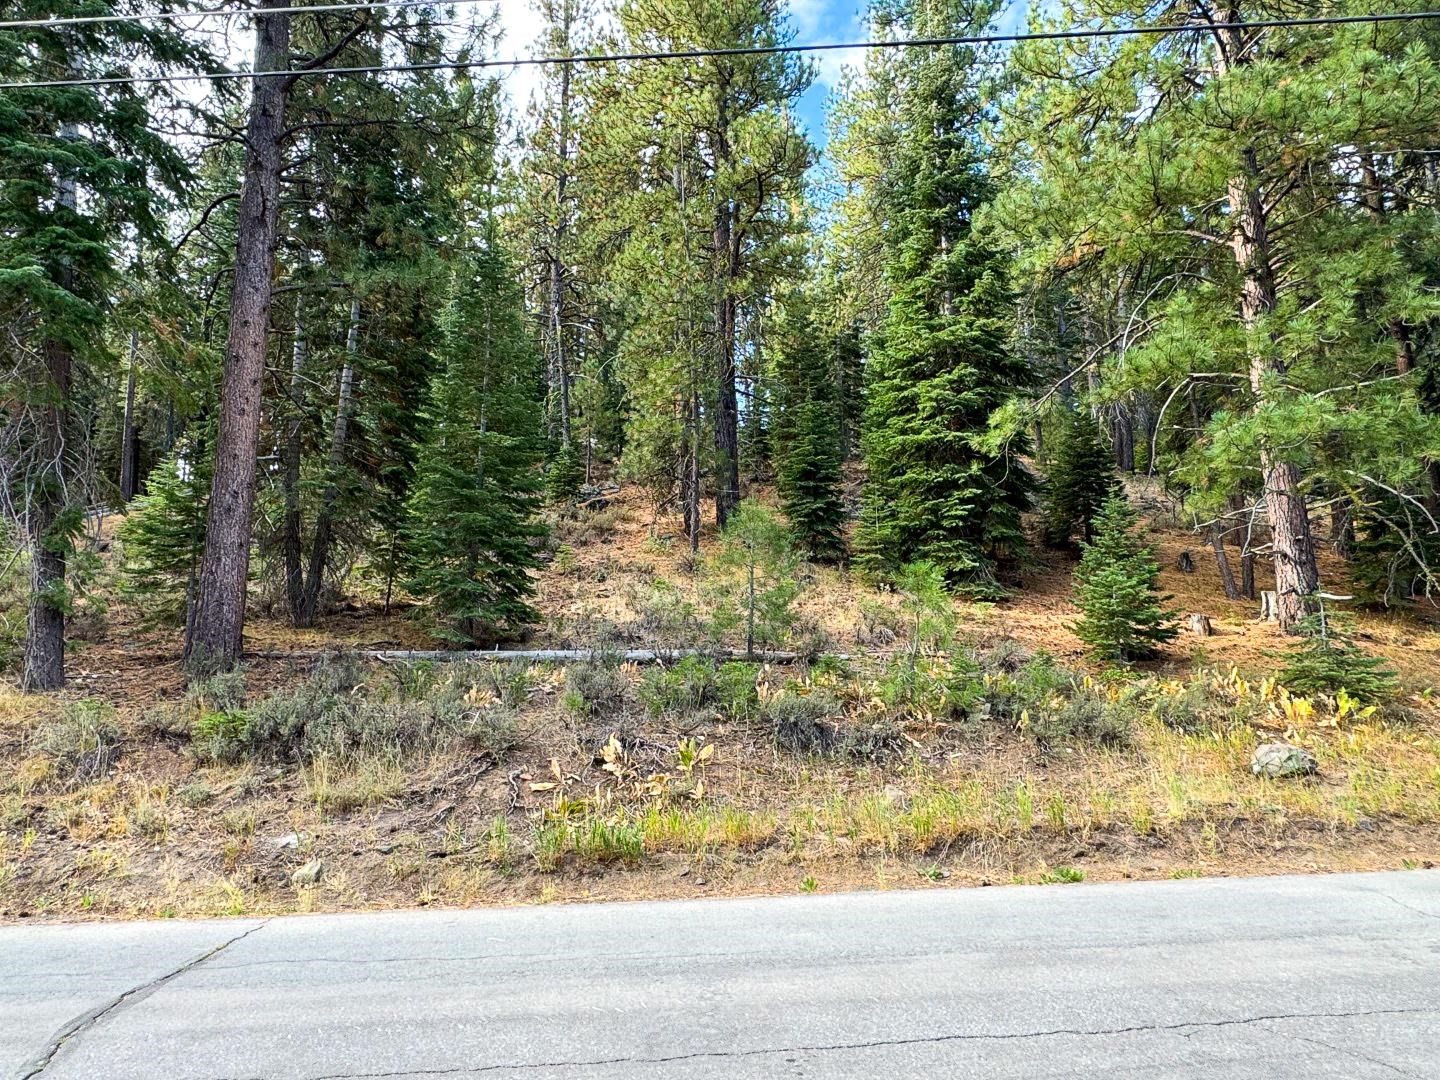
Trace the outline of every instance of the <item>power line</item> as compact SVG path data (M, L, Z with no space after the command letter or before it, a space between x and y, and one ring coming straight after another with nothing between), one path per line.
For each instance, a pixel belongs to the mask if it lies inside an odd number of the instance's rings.
M789 44L711 49L639 52L458 61L437 61L411 64L325 67L267 72L229 71L174 75L135 76L0 83L0 90L96 86L138 85L216 80L367 74L632 62L813 53L842 50L944 47L1189 33L1210 33L1221 30L1249 30L1363 24L1385 24L1440 19L1440 11L1304 17L1243 22L1217 22L1176 25L1045 31L1005 34L881 40L837 43Z
M138 23L252 15L339 12L380 8L446 7L461 4L498 2L498 0L382 0L374 3L351 2L302 5L280 9L269 9L253 7L206 9L186 11L72 17L43 19L0 21L0 29L44 29L83 25L125 23Z

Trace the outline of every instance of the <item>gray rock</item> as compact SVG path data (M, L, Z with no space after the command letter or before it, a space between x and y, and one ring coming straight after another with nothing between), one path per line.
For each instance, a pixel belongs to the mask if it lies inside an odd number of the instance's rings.
M319 859L310 861L293 872L290 877L291 883L296 886L312 885L318 883L323 874L324 866L323 862Z
M278 849L285 850L295 850L299 848L303 838L302 834L294 832L271 839L272 844Z
M1276 742L1260 745L1252 755L1251 768L1254 775L1280 779L1312 775L1318 770L1316 759L1304 749L1289 744Z

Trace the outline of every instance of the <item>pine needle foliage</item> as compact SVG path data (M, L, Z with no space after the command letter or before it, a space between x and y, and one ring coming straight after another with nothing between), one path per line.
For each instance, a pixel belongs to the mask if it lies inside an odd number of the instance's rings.
M787 307L778 332L775 387L777 415L774 426L776 473L784 514L789 520L796 544L812 559L832 562L841 560L847 551L843 531L847 515L841 490L843 451L840 430L840 408L825 346L805 299L796 299Z
M1394 672L1383 667L1380 659L1370 655L1357 645L1334 615L1322 611L1307 617L1296 627L1299 636L1287 655L1288 662L1278 680L1292 692L1304 694L1334 694L1343 691L1358 701L1369 704L1380 703L1394 697L1397 689Z
M409 505L408 554L412 570L406 588L426 602L442 636L459 644L479 645L519 633L539 617L528 601L535 591L529 572L538 566L534 542L545 531L536 521L542 487L539 360L524 328L522 298L503 257L491 248L471 255L456 276L451 300L443 320L444 340L429 403L430 432L420 451L415 489Z
M1117 494L1106 500L1094 522L1094 539L1083 546L1083 554L1074 575L1076 602L1083 616L1072 628L1100 659L1123 662L1156 656L1161 645L1176 638L1175 613L1163 607L1169 597L1160 595L1158 588L1159 566L1152 549L1138 533L1138 516L1123 496Z
M1087 409L1076 408L1062 414L1047 478L1045 506L1045 541L1054 546L1069 546L1077 536L1088 544L1094 537L1094 521L1106 500L1119 491L1119 481L1113 456L1102 437L1100 428Z
M147 479L148 492L132 504L118 533L124 559L120 585L122 594L135 601L149 623L183 624L196 589L206 527L206 517L211 481L210 454L188 442L155 467Z
M997 594L996 563L1015 555L1025 546L1020 514L1027 508L1030 478L1017 457L1025 451L1023 438L988 447L985 438L991 417L1029 381L1027 367L1007 347L1014 307L1003 257L971 229L974 217L991 193L974 141L977 104L967 82L970 71L949 52L927 52L916 60L901 103L905 131L899 144L884 276L892 292L868 365L868 395L862 446L868 477L857 540L859 566L872 576L884 578L905 563L926 559L940 569L950 586L981 594Z

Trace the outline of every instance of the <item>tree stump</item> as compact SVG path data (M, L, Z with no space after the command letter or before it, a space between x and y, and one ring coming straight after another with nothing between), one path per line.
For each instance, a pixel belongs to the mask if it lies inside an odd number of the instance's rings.
M1188 627L1191 633L1197 636L1204 637L1212 636L1214 632L1209 617L1202 613L1189 613L1188 618Z
M1260 593L1261 610L1260 615L1262 621L1278 621L1278 614L1277 595L1275 591L1265 590Z
M1178 568L1186 574L1195 572L1195 563L1191 552L1187 548L1180 553L1178 560Z

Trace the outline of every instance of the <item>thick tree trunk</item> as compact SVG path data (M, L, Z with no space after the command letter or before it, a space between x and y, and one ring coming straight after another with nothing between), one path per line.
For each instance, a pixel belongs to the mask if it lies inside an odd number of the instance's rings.
M1260 464L1264 487L1263 495L1272 535L1272 549L1276 583L1276 610L1281 627L1292 628L1308 614L1312 597L1320 588L1312 531L1300 471L1293 462L1277 458L1271 449L1262 447ZM1236 177L1229 184L1229 200L1234 217L1232 247L1243 278L1240 313L1247 330L1253 332L1259 321L1274 308L1276 291L1273 268L1271 264L1265 206L1253 179L1256 172L1254 151L1246 151L1247 175ZM1250 362L1250 386L1257 399L1264 397L1270 375L1284 374L1283 363L1257 349Z
M132 329L130 333L129 356L120 455L120 468L119 491L122 502L127 504L136 496L138 455L137 437L134 413L137 384L138 350L138 330Z
M26 526L31 566L26 638L21 679L22 690L31 691L57 690L65 684L64 653L65 630L64 595L66 571L65 538L54 534L65 507L65 454L74 361L68 346L53 340L44 345L47 385L36 443L37 467L27 495Z
M315 532L301 606L295 624L298 628L313 626L317 612L333 534L335 504L339 496L341 473L344 465L353 397L354 367L357 354L360 323L359 298L353 298L351 304L346 346L346 358L340 374L337 396L337 409L332 431L328 462L328 480L317 515Z
M39 411L35 448L35 466L24 493L26 540L31 562L26 635L20 686L27 691L57 690L64 685L66 538L55 534L66 506L66 478L67 440L73 379L73 357L68 344L54 339L44 342L45 385ZM74 215L78 208L78 186L73 176L60 176L55 199L60 210ZM74 271L67 261L62 261L58 284L67 292L74 287ZM69 122L60 127L61 140L79 139L79 125Z
M303 323L303 308L297 304L292 350L291 378L289 384L289 405L291 413L287 425L282 478L284 503L283 534L283 555L287 608L292 624L299 626L303 592L302 548L302 513L300 491L302 452L303 370L307 349Z
M247 132L228 337L223 368L214 470L196 613L185 644L186 663L193 670L233 668L242 652L258 442L277 229L284 112L289 76L262 74L283 71L288 62L290 26L289 0L263 0L256 22L255 77Z

